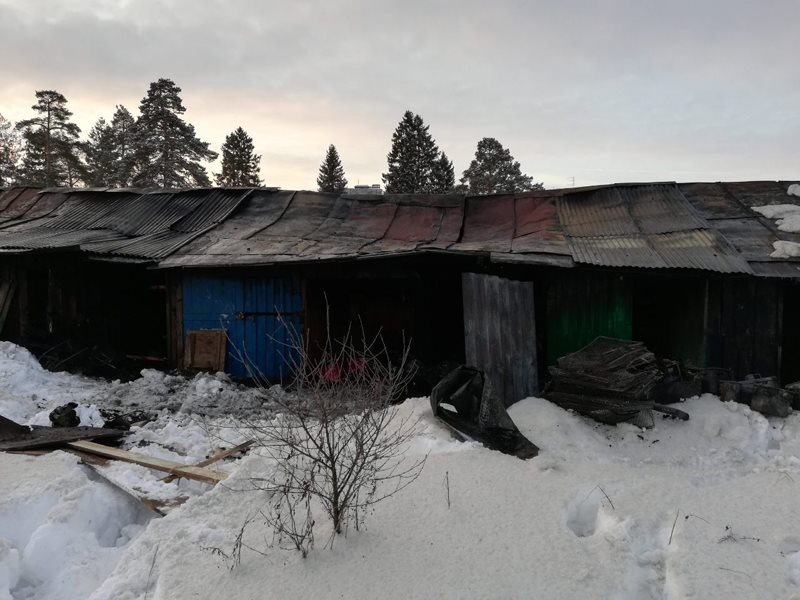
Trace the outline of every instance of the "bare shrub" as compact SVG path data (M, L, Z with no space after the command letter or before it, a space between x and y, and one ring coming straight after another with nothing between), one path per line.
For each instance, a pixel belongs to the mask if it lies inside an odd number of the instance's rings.
M247 424L250 434L275 466L266 480L250 479L252 488L269 492L270 500L261 513L267 526L271 528L279 546L297 549L305 557L313 544L314 532L313 505L318 505L330 519L333 527L331 545L336 534L346 533L350 525L359 530L374 504L394 495L416 479L424 466L426 457L406 458L406 450L416 431L417 420L410 415L403 415L394 403L402 397L414 373L407 367L409 344L403 344L402 354L393 361L381 335L368 340L361 327L359 337L349 331L342 339L333 341L329 332L323 346L314 353L309 352L307 340L291 330L291 340L284 352L295 376L287 394L276 398L281 413L271 420L251 421ZM259 374L252 369L251 376L258 380Z

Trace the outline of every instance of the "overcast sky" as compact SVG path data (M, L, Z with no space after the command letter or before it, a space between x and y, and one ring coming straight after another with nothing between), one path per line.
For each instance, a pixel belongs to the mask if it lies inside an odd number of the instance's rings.
M330 142L338 147L350 183L380 183L393 131L406 108L422 115L439 147L454 160L457 176L467 167L480 137L495 137L509 148L526 173L550 187L627 181L789 179L800 178L800 0L550 0L443 0L435 1L325 0L280 2L255 0L0 0L0 114L13 121L30 116L36 89L56 89L65 95L85 135L99 116L109 119L118 103L136 112L151 80L170 77L182 88L187 119L195 125L198 135L217 151L226 134L241 124L254 139L267 184L290 189L314 189L318 167Z

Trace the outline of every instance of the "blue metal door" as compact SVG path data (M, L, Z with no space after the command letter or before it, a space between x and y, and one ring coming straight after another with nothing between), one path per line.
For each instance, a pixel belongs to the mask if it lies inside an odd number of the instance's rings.
M302 332L302 293L298 278L234 277L214 277L186 275L183 280L183 313L184 333L197 329L225 329L228 336L225 371L235 376L247 377L257 374L276 381L289 376L292 357L292 337Z

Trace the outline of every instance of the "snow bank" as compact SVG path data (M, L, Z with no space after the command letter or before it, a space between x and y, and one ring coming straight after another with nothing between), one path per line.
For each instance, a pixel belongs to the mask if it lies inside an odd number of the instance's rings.
M317 513L317 544L308 558L267 546L271 533L256 526L248 531L244 542L265 552L265 556L245 551L240 568L230 573L212 549L230 550L241 523L267 500L261 493L244 491L252 478L264 478L272 465L254 449L243 459L214 465L231 476L217 487L182 480L164 484L159 475L137 466L111 462L103 474L157 498L189 497L187 502L164 517L146 522L137 505L103 481L90 479L71 457L58 453L38 458L0 455L0 597L60 600L142 600L206 598L430 598L647 599L800 598L800 520L796 517L800 478L800 412L783 419L767 418L747 407L704 394L680 405L692 418L687 422L657 418L654 429L601 425L536 397L523 400L508 410L521 431L542 449L540 456L527 462L454 439L430 413L428 398L411 399L400 405L401 417L419 418L418 434L409 448L410 458L429 455L420 479L395 497L374 507L365 530L337 539L332 550L323 549L331 530L325 516ZM198 416L190 411L236 404L238 393L254 407L264 400L216 375L188 379L151 371L127 385L39 371L35 360L16 347L0 345L0 372L11 376L0 382L0 414L8 408L29 419L55 402L79 401L91 419L91 406L142 404L159 412L155 420L132 430L125 447L180 462L197 462L222 440L236 444L247 432L234 417ZM37 384L13 374L11 365L21 366Z
M37 458L14 455L3 455L0 461L0 478L4 482L0 494L0 598L30 598L53 600L86 598L106 579L121 557L127 544L142 531L149 517L140 505L111 486L95 483L77 464L77 457L57 452Z
M229 480L152 525L130 545L126 558L91 599L118 598L128 600L143 599L153 556L157 556L149 585L153 598L225 597L230 599L336 597L369 598L614 598L626 600L657 598L788 598L800 593L800 525L796 518L797 483L800 479L800 418L768 419L740 404L725 404L708 395L687 401L682 407L693 416L689 422L659 420L653 430L600 425L535 397L513 405L510 412L520 429L543 449L538 458L526 462L472 444L457 444L429 413L426 399L409 400L400 408L421 418L420 433L412 453L433 451L419 480L397 497L376 506L365 530L336 541L333 550L321 549L329 533L321 514L317 547L305 561L295 554L264 546L265 530L251 530L246 542L266 551L266 557L246 552L240 568L230 574L209 548L229 550L242 521L265 501L259 494L242 492L250 477L263 477L269 466L254 453L242 461ZM450 507L444 482L449 481Z

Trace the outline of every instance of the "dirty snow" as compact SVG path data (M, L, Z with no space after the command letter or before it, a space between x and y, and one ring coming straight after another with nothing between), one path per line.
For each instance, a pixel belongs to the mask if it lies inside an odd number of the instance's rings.
M199 483L173 482L174 490L126 465L115 465L115 475L132 485L150 486L153 494L189 496L188 501L161 519L143 513L133 500L79 466L74 458L59 451L39 458L0 454L0 598L154 600L224 597L229 600L256 598L430 598L645 599L800 598L800 522L797 505L800 477L800 414L770 420L746 407L706 395L688 400L680 407L692 416L688 423L659 418L654 429L600 425L535 397L520 401L508 411L522 432L541 447L541 456L526 462L486 449L475 443L459 443L431 416L427 399L410 399L400 406L401 414L420 417L420 429L408 453L416 456L431 453L419 480L395 497L376 506L364 530L336 540L333 549L323 549L331 528L318 513L317 545L307 557L265 546L265 531L251 528L245 542L266 552L266 556L245 551L241 566L231 573L211 549L229 550L242 523L265 499L244 489L250 477L263 477L268 466L257 452L219 466L232 475L215 488ZM162 410L155 421L134 429L126 445L189 463L200 459L218 441L213 432L236 433L235 420L194 416L186 406L210 406L210 399L194 400L216 378L224 396L238 389L221 377L210 376L201 387L190 379L170 384L163 373L125 387L76 377L40 371L24 350L0 345L0 414L32 417L48 406L69 399L102 407L109 388L124 407L132 400L177 407L177 414ZM13 376L13 363L28 375ZM143 398L151 388L157 400Z

